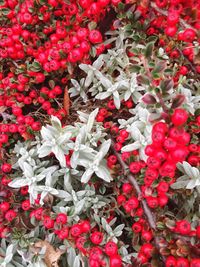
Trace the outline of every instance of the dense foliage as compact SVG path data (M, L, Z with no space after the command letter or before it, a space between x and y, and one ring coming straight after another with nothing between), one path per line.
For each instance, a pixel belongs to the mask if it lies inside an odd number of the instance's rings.
M200 267L200 146L199 142L200 126L200 2L193 0L125 0L76 0L0 0L0 203L0 266L5 267L112 267L133 266Z

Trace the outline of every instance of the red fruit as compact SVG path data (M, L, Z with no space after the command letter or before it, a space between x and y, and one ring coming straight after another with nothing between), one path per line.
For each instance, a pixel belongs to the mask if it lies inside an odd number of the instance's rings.
M59 213L56 218L56 223L59 224L66 224L67 222L67 215L64 213Z
M176 166L174 162L173 163L169 161L166 161L161 167L159 170L160 175L163 176L167 176L173 178L175 174Z
M134 233L138 233L142 231L142 225L138 222L137 222L132 225L132 229Z
M187 147L183 146L178 146L175 150L171 152L171 156L174 162L181 162L185 160L189 152L188 151Z
M110 257L110 267L122 267L122 260L120 255L114 255Z
M5 212L9 210L10 206L11 205L7 202L2 202L0 205L0 210L3 212Z
M129 201L128 199L127 204L130 210L134 210L134 209L138 208L139 204L138 198L133 196L134 197L129 198Z
M73 63L75 63L79 61L83 58L83 54L81 50L82 49L76 48L74 49L69 53L68 60Z
M125 196L124 195L120 195L117 197L117 201L118 205L122 205L126 200Z
M130 171L134 174L139 173L141 169L141 167L140 162L131 162L129 166Z
M26 211L30 209L30 200L28 199L26 200L25 200L21 203L22 209Z
M44 216L43 223L44 226L48 229L50 229L54 227L54 220L52 219L48 216Z
M153 181L158 178L159 174L157 170L149 168L147 170L146 168L145 177L146 178Z
M33 122L31 126L32 130L35 131L40 131L42 126L40 122Z
M91 225L89 221L87 220L85 220L80 223L80 224L82 232L85 233L89 232L91 228Z
M112 256L117 254L118 250L118 248L117 244L111 241L107 243L106 242L105 248L105 252L108 256Z
M158 122L154 124L152 131L158 131L164 134L167 133L168 129L168 125L164 122Z
M151 143L149 146L148 144L145 148L145 154L148 156L153 156L155 154L156 148L157 147L154 147Z
M172 123L176 126L178 126L182 125L187 122L188 116L187 110L186 112L185 110L180 108L181 109L175 109L174 113L172 114L171 119Z
M159 203L158 202L158 198L157 197L149 196L147 198L146 196L147 203L150 208L157 208Z
M71 227L70 232L73 237L77 237L81 235L82 234L82 230L80 225L76 224Z
M168 202L168 197L163 193L159 195L158 198L158 203L160 207L164 207Z
M190 152L197 152L198 150L198 145L196 144L191 144L193 143L189 144L188 148Z
M68 227L63 227L65 228L62 228L58 234L58 237L62 240L66 239L67 237L68 239L69 231Z
M100 249L102 248L100 248L96 246L97 247L92 247L89 254L90 255L90 259L95 260L97 262L99 262L100 261L103 254L102 250Z
M104 238L103 233L96 231L97 232L93 232L90 237L91 242L96 245L99 245L103 240L103 236Z
M169 37L173 37L177 32L177 27L175 26L168 26L167 28L166 26L165 33L165 34L169 36Z
M1 169L4 173L8 173L11 172L12 168L12 165L8 163L5 163L1 165Z
M140 252L144 254L146 257L150 258L152 256L153 248L154 248L152 244L148 243L147 243L143 245L142 245L140 249Z
M199 267L200 265L200 259L198 258L194 259L193 258L190 262L190 267Z
M176 148L177 144L177 142L173 139L169 137L166 139L165 138L164 144L163 144L165 148L166 149L170 151L172 151Z
M138 253L138 254L137 258L140 263L143 264L144 264L148 262L148 258L142 253Z
M165 140L165 136L162 132L158 131L152 131L152 139L153 143L157 146L158 145L162 145L162 144L164 141Z
M14 210L8 210L5 215L5 219L10 222L14 220L16 218L17 214Z
M108 113L107 109L103 108L102 107L99 111L99 115L106 117L108 114Z
M89 35L89 39L91 43L95 44L103 42L102 41L102 37L101 33L97 30L93 30L91 31L90 31Z
M169 184L167 183L168 182L162 181L158 184L157 188L156 188L159 193L164 193L168 191L169 189Z
M173 256L168 256L166 260L165 266L168 267L176 267L177 265L177 261L175 257Z
M131 192L133 188L131 184L129 183L125 183L124 185L123 183L122 189L123 193L127 194L131 193Z
M196 36L196 34L195 30L188 28L184 30L183 35L183 41L188 42L193 42Z
M120 151L122 147L122 144L120 143L115 143L114 147L116 151Z
M110 155L107 160L108 160L109 163L113 165L116 164L117 160L117 157L114 155Z
M127 139L129 135L129 133L125 130L121 130L119 134L121 134L119 135L125 139Z
M181 257L177 259L177 265L175 266L180 267L189 267L190 265L188 259Z
M188 72L188 68L185 66L181 66L179 71L181 75L186 75Z
M4 144L3 143L5 144L6 143L8 142L8 135L6 134L0 134L0 143Z
M186 220L183 220L176 222L176 231L180 233L180 234L187 235L191 232L191 227L190 223Z
M147 166L150 168L155 169L159 168L160 164L161 166L161 161L158 159L154 157L149 157L147 160Z
M179 14L176 12L169 12L167 17L167 21L168 25L173 26L178 23L179 19Z

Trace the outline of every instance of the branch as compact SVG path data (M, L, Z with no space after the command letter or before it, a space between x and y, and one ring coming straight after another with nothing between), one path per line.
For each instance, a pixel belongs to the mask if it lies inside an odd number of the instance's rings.
M129 168L127 164L123 161L120 154L116 152L115 148L114 147L114 143L112 140L112 147L113 151L117 158L124 171L124 172L128 179L135 189L139 198L141 197L142 198L142 193L140 187L135 178L132 174L129 173ZM152 213L145 200L143 199L141 199L141 201L144 211L144 213L146 217L149 224L150 228L156 231L156 222L154 217ZM160 252L159 237L155 236L154 240L155 246L158 250ZM163 262L165 262L165 259L163 255L161 255Z

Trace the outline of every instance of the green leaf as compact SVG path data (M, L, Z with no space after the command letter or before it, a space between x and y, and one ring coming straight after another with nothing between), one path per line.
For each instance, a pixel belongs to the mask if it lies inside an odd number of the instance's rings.
M144 54L146 58L152 57L151 56L153 52L154 44L154 42L149 42L146 47Z
M10 13L10 9L6 8L2 8L1 10L0 8L0 12L4 15L8 15Z

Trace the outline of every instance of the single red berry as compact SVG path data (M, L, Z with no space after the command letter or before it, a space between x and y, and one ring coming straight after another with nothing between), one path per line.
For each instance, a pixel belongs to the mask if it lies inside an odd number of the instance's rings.
M168 267L177 267L177 261L175 257L173 256L168 256L166 260L165 266Z
M112 256L117 254L118 250L118 247L116 243L111 241L110 240L107 244L106 242L105 248L105 252L108 256Z
M59 224L66 224L67 222L67 215L64 213L59 213L56 218L56 223Z
M122 267L122 261L121 256L116 254L116 255L111 256L110 259L110 267Z
M93 232L90 237L90 239L93 244L98 245L103 241L103 237L104 237L102 232L95 231L97 232Z
M188 118L188 114L186 110L185 112L185 110L180 108L181 109L175 109L174 113L172 114L171 119L172 123L176 126L178 126L182 125L186 123Z
M5 219L10 222L14 220L16 218L17 214L14 210L8 210L5 215Z

